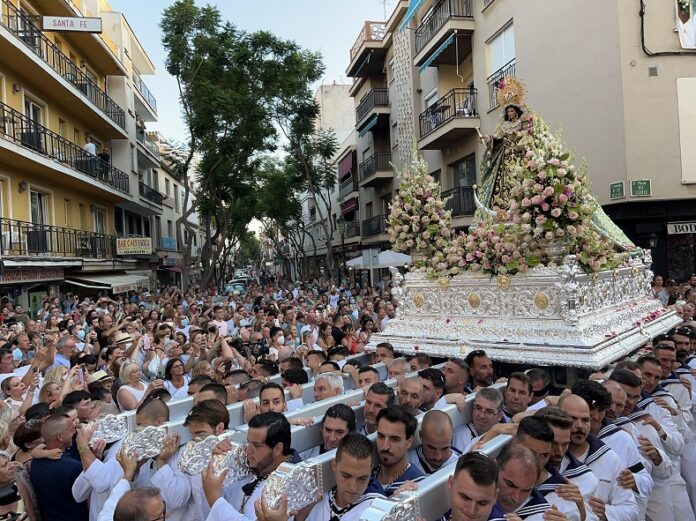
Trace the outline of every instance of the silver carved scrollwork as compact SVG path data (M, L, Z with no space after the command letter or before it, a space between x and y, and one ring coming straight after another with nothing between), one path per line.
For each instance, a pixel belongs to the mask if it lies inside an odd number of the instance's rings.
M420 521L421 517L420 506L417 492L407 491L391 498L377 499L373 500L369 508L365 510L361 516L361 521Z
M299 463L300 464L283 463L269 476L264 487L263 496L270 507L274 509L278 508L281 493L285 492L288 499L288 512L296 512L320 499L323 492L323 481L321 473L321 466L311 460Z
M579 319L577 307L578 299L578 287L577 276L582 273L579 267L575 256L570 255L565 257L563 265L560 268L561 281L560 290L562 295L561 314L564 320L571 324L577 324Z
M92 444L98 440L103 440L107 443L111 443L123 439L128 433L128 428L124 419L114 415L106 415L96 420L96 428L91 437L90 444Z
M178 462L179 470L190 475L195 475L200 473L203 469L207 467L213 455L213 449L222 441L231 437L231 432L217 436L211 435L201 440L193 440L187 443ZM216 455L214 464L219 468L221 473L225 460L224 455ZM238 455L238 447L234 452ZM237 445L232 441L233 448Z
M130 454L136 454L140 461L158 456L162 450L167 435L167 431L166 427L159 427L149 426L141 430L129 433L123 443L123 450Z

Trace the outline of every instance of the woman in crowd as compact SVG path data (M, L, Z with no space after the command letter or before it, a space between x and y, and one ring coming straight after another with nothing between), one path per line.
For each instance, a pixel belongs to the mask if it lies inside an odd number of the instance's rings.
M316 343L322 350L326 351L335 345L334 339L332 335L332 326L327 322L322 322L320 326L319 335Z
M35 376L28 388L24 384L18 377L11 377L4 379L0 385L4 398L4 402L14 411L17 416L23 416L24 412L32 405L34 397L34 392L38 384L38 376Z
M659 275L655 275L653 278L652 285L653 297L657 298L659 293L664 289L663 283L664 281L663 277Z
M119 374L119 378L122 383L121 387L117 390L117 401L120 409L124 411L136 409L143 400L149 390L156 387L163 387L162 380L155 380L147 387L142 380L142 374L140 366L136 363L126 361L120 369ZM159 382L158 386L155 382Z
M188 396L188 385L190 378L185 372L184 364L181 359L176 357L174 358L170 358L166 365L164 372L164 387L170 394L173 400L177 400L185 398Z

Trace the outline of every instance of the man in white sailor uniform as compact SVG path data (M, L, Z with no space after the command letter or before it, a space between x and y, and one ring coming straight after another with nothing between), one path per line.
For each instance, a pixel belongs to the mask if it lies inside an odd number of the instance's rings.
M229 491L225 491L224 497L220 479L210 475L214 473L211 467L204 471L203 480L203 487L210 510L206 521L243 521L256 519L254 502L261 498L267 477L281 464L291 459L291 427L284 415L274 412L268 412L254 416L248 424L247 439L247 461L254 474L232 484Z
M324 493L320 502L313 504L302 512L309 511L307 521L358 521L365 510L372 505L373 500L385 497L372 488L373 483L371 479L374 445L368 438L359 433L351 432L342 438L338 446L335 458L332 464L332 470L336 480L336 485L330 490ZM278 510L272 510L262 497L255 504L257 518L262 521L271 518L275 521L285 520L289 518L287 511L287 502L285 498L281 499L281 504Z
M653 479L653 491L644 501L642 497L636 497L642 516L649 521L675 521L674 509L671 503L671 495L668 479L672 473L672 460L668 455L660 438L653 426L642 421L649 414L641 410L635 410L635 405L640 398L641 382L637 376L626 370L612 372L611 380L606 380L602 384L610 393L612 397L612 405L605 414L613 426L621 428L625 432L629 433L638 445L643 466Z
M599 382L590 380L576 380L571 389L572 393L584 399L590 409L590 433L609 447L615 452L624 467L619 475L619 485L633 492L642 515L644 515L648 499L651 495L654 487L653 479L645 468L636 443L631 435L612 423L606 416L606 412L612 406L612 397L609 391Z
M326 452L336 449L342 438L347 434L356 430L356 421L355 414L351 407L345 404L336 404L328 408L323 418L321 430L322 444L302 452L300 456L302 460L316 457Z
M453 446L463 453L468 452L471 446L494 425L500 422L503 417L503 396L496 388L488 387L479 390L476 394L474 399L474 403L471 415L471 420L468 424L459 426L454 433Z
M450 416L443 411L431 410L424 415L419 433L421 445L409 451L409 460L412 465L420 470L423 474L428 475L432 474L441 468L456 463L461 454L459 450L452 446L453 426Z
M590 506L600 520L633 521L639 521L639 509L633 494L630 490L622 488L619 484L619 476L624 467L618 456L605 444L590 434L590 412L589 407L583 398L570 394L561 398L558 405L573 418L569 451L577 459L588 466L599 481L596 495L589 499ZM566 457L561 466L561 471L565 470Z
M567 521L566 515L547 502L541 493L534 487L539 473L539 467L537 458L531 450L521 444L508 444L501 452L497 459L499 469L497 505L505 514L514 514L521 519L527 521ZM508 517L493 517L496 521Z

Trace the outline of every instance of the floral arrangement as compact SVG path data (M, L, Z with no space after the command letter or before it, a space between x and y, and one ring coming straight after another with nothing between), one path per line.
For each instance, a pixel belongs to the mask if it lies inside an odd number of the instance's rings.
M390 205L390 214L387 220L387 229L395 251L401 252L406 251L417 254L430 255L435 250L443 250L451 235L451 212L445 209L445 201L440 197L441 187L428 172L428 165L415 148L413 161L411 166L406 165L403 171L397 173L401 180L400 189Z

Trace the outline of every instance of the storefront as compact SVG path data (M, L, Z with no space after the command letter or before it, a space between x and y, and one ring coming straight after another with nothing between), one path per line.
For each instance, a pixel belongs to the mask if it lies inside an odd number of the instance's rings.
M46 295L53 297L59 296L59 285L64 277L64 268L60 267L6 267L0 276L0 297L6 297L30 310L34 313L41 307L41 302Z

